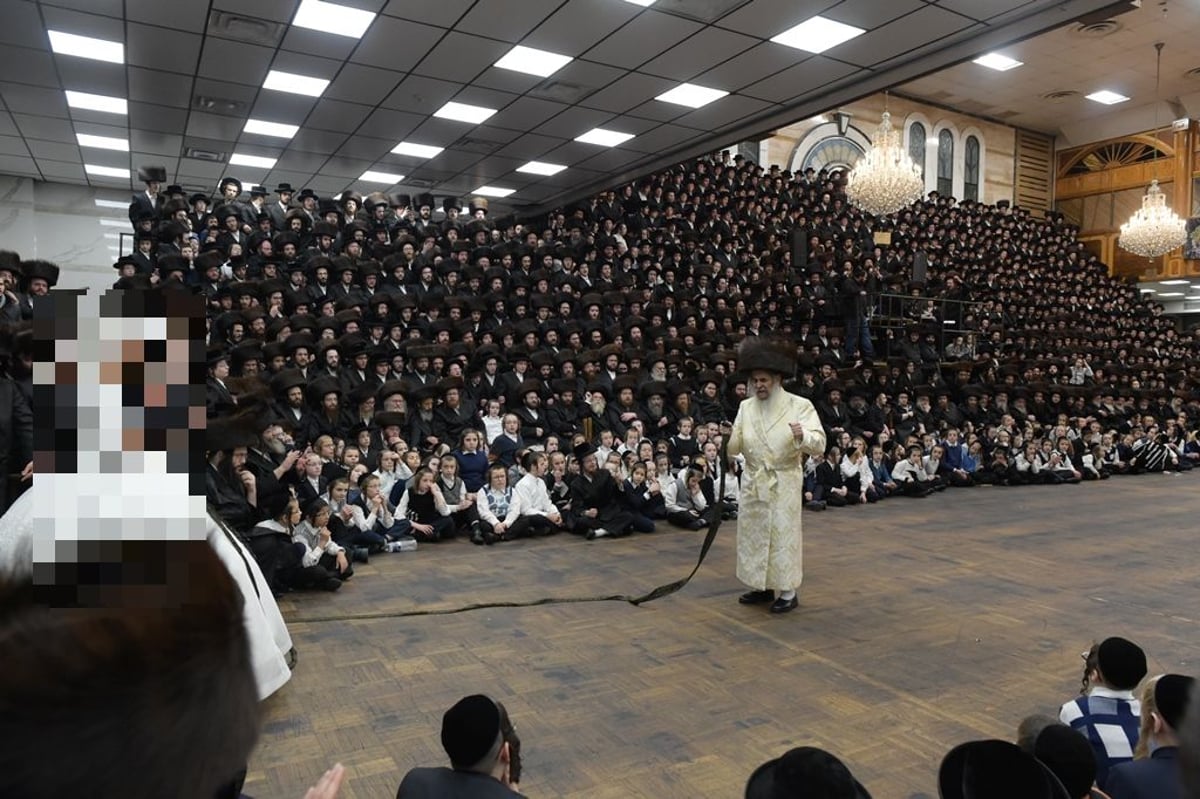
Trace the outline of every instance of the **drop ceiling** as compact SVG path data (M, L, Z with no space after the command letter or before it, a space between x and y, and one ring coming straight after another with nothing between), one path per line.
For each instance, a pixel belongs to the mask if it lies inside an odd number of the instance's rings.
M129 180L87 174L85 164L135 173L141 164L165 164L170 179L190 190L212 190L225 173L272 188L281 181L329 195L351 188L468 196L484 184L514 190L504 204L517 208L544 208L775 128L1061 25L1110 4L1104 0L664 0L647 7L620 0L342 0L342 4L376 14L360 39L292 25L300 0L179 2L159 0L4 0L0 32L0 172L68 183L127 188ZM864 34L818 55L770 42L770 38L815 15L866 29ZM51 52L48 29L124 43L124 65ZM574 59L547 79L493 66L516 45L552 51ZM263 83L272 69L330 81L319 98L266 90ZM696 111L653 99L684 81L729 93ZM65 90L127 98L126 116L67 107ZM482 125L452 121L432 116L448 100L497 109ZM573 140L595 126L634 135L611 149ZM244 133L247 119L299 126L291 140ZM79 147L77 134L128 139L130 152ZM401 140L446 148L429 160L390 153ZM556 176L541 176L515 171L530 160L566 165ZM228 165L234 152L276 160L272 168ZM366 171L405 175L398 186L365 183L358 178Z

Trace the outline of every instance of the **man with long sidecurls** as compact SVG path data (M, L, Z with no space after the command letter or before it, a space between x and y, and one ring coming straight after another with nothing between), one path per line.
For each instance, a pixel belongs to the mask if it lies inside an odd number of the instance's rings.
M737 578L753 589L739 597L742 604L771 604L771 613L786 613L798 607L796 591L802 581L802 540L801 513L804 502L802 455L822 456L827 438L811 401L785 391L781 382L795 373L796 351L794 343L753 337L745 340L739 349L738 363L742 372L749 375L751 395L741 402L728 442L728 455L746 458L742 481L737 540Z

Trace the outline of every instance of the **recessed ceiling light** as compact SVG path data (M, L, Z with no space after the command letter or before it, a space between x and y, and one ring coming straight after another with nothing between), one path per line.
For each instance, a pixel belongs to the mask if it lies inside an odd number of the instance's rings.
M90 164L85 164L85 172L92 175L117 178L129 179L131 170Z
M1191 281L1187 279L1173 279L1171 280L1166 280L1160 281L1161 285L1188 285Z
M127 114L127 101L123 98L66 90L65 93L68 105L73 108L125 115Z
M812 53L821 53L864 33L864 29L838 22L818 15L811 18L773 37L770 41Z
M270 70L262 88L266 89L315 97L321 96L329 84L328 80L274 70Z
M124 45L119 42L115 42L52 30L48 30L49 39L53 51L57 54L74 56L120 64L124 64Z
M320 0L303 0L291 24L297 26L357 39L361 38L373 21L376 15L371 12Z
M974 60L973 63L998 71L1007 71L1022 65L1024 63L998 53L988 53Z
M493 109L455 102L448 102L432 115L441 118L477 124L481 123L496 113L496 109Z
M473 193L481 196L503 198L512 195L516 190L493 186L481 186Z
M128 228L128 221L118 218L101 218L97 220L101 226L110 227L117 227ZM113 169L115 168L103 167L94 167L98 170L106 170ZM120 171L118 168L116 171Z
M646 7L651 5L657 0L627 0L625 1L635 5Z
M598 128L594 128L578 137L574 140L582 143L593 144L611 147L616 146L629 140L634 138L634 134L630 134Z
M1107 105L1111 105L1123 102L1131 98L1109 90L1102 90L1093 93L1086 96L1086 98L1095 102Z
M689 107L694 109L702 107L729 94L728 91L709 88L688 83L684 83L654 98L659 101Z
M299 126L253 119L248 119L244 128L244 133L256 134L279 138L291 139L299 131Z
M123 151L129 151L129 143L127 139L76 133L78 144L82 147Z
M566 166L557 164L535 161L531 161L516 169L515 171L545 176L552 176L566 169Z
M1138 290L1142 293L1155 294L1157 294L1156 290L1148 288L1142 288Z
M271 169L275 166L277 159L273 158L256 156L238 153L233 153L228 161L230 165L255 167L267 169Z
M434 157L442 152L444 148L428 145L424 145L406 141L402 141L391 150L391 153L399 155L412 156L420 158L429 159Z
M404 176L400 174L388 173L378 171L368 170L363 173L360 177L360 181L390 185L394 185L400 183Z
M571 61L571 57L555 53L517 45L493 65L496 67L547 78Z
M1183 297L1185 293L1181 292L1166 292L1164 293L1158 293L1158 298L1175 297Z
M118 201L96 198L94 201L96 207L101 208L128 209L129 202L125 201Z

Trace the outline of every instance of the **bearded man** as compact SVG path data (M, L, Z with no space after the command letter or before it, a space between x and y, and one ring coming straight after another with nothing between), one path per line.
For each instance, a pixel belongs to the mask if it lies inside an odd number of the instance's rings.
M792 342L753 337L745 339L738 352L739 370L749 375L751 394L741 402L728 441L728 457L743 456L745 460L741 489L737 538L737 578L753 589L739 597L742 604L770 604L771 613L786 613L798 607L797 591L802 581L802 559L803 455L823 456L827 439L816 411L810 400L786 392L782 386L783 379L795 375L796 349Z

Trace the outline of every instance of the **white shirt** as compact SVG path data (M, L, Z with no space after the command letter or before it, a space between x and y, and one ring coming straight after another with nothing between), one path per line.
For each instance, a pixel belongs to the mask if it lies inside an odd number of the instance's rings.
M517 483L514 488L514 500L520 507L520 512L522 516L535 515L550 516L559 512L550 499L544 480L527 473Z

